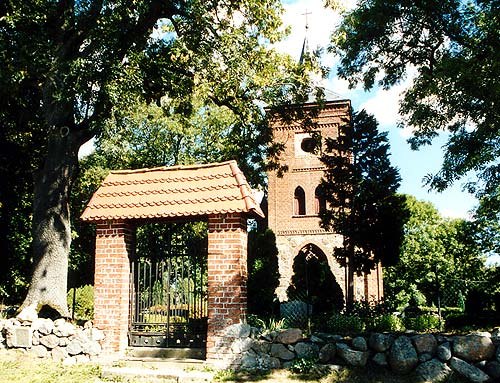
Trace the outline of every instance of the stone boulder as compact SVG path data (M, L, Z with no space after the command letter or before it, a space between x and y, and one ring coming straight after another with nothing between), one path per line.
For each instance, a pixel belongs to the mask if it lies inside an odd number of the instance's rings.
M418 356L416 351L412 344L411 340L406 336L401 336L396 338L390 349L389 354L389 363L393 371L399 374L404 374L408 373L415 368L418 362Z
M283 344L276 343L278 344L272 344L271 349L271 356L282 360L289 361L295 359L295 355L292 351L288 350Z
M289 329L285 329L278 333L275 339L275 342L285 344L293 344L303 339L302 332L300 329L296 328L291 328Z
M52 359L56 361L60 361L64 360L68 357L68 353L66 349L66 347L60 347L58 346L51 350L51 355Z
M477 362L483 360L487 360L492 358L495 352L495 347L490 337L478 335L467 335L465 336L458 336L454 338L453 345L453 353L456 357L469 362Z
M83 352L83 345L80 339L74 339L70 341L66 347L66 349L69 355L77 355Z
M437 356L441 361L446 362L452 357L450 342L445 342L437 347L437 351L436 352Z
M336 353L336 345L333 343L328 343L322 347L319 352L319 359L320 363L330 363L334 360Z
M105 336L103 331L97 328L86 328L83 330L83 334L90 340L95 341L100 341L104 340Z
M411 337L412 341L418 354L426 353L434 355L437 347L437 342L435 337L431 334L421 334Z
M231 348L232 352L236 354L240 354L247 351L251 349L253 345L253 340L250 338L238 338L232 343Z
M419 363L421 363L429 361L434 357L429 353L423 353L418 355L418 359Z
M42 345L49 349L52 349L58 346L59 344L60 339L55 335L53 334L48 334L50 335L42 336L39 340L41 345Z
M369 340L369 344L370 348L377 352L384 352L388 350L391 346L393 341L393 337L390 335L378 333L372 333L370 336Z
M238 338L246 338L250 336L252 329L250 325L242 323L238 323L227 327L225 330L225 334L227 337Z
M369 352L365 351L361 351L350 349L345 343L339 343L336 345L337 349L336 354L347 364L351 366L360 367L364 367L368 360Z
M297 358L316 359L318 358L319 351L319 347L315 344L308 343L302 342L300 342L295 345L294 349L297 356Z
M26 322L34 322L38 317L38 315L36 309L36 305L32 305L24 308L16 317L21 323Z
M39 333L43 335L47 335L51 334L54 328L54 323L51 319L45 318L37 318L32 324L32 328L34 331L38 331Z
M246 352L242 355L241 360L241 366L240 364L241 369L246 370L253 370L257 368L257 354L253 352Z
M432 359L419 365L416 369L416 373L419 382L427 382L431 383L444 381L452 371L446 364L436 359Z
M47 348L42 345L39 345L35 346L30 349L30 353L31 353L37 357L40 358L44 358L48 356L48 352Z
M54 325L53 334L54 334L59 337L68 337L76 334L76 328L72 323L68 322L67 322L62 318L61 318L54 321Z
M352 341L352 345L353 349L360 351L366 351L368 350L368 346L365 338L363 337L357 336L359 337L355 337Z
M490 377L485 373L478 368L470 364L465 361L455 357L452 357L450 361L450 365L452 369L469 380L474 383L480 383L489 381Z
M379 366L384 367L388 366L387 358L385 353L381 352L382 353L376 353L373 357L372 359L373 363L374 363Z

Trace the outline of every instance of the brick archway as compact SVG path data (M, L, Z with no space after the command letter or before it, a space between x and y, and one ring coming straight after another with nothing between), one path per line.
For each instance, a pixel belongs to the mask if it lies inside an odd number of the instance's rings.
M337 264L336 273L333 272L329 261L327 253L314 243L308 242L299 248L293 260L292 274L290 280L290 285L287 290L287 295L289 300L304 300L313 306L313 312L330 312L333 310L340 310L345 306L346 290L345 281L341 277L339 281L339 272L344 269Z
M130 263L134 256L135 224L161 219L168 220L198 220L203 219L208 221L208 305L207 360L219 364L231 358L230 351L224 347L224 329L245 319L246 311L247 250L247 218L252 215L263 217L263 213L253 196L246 179L233 160L225 163L111 172L93 196L82 216L82 220L96 223L95 280L95 325L104 331L106 335L104 346L106 352L123 354L128 345L127 335L130 323Z

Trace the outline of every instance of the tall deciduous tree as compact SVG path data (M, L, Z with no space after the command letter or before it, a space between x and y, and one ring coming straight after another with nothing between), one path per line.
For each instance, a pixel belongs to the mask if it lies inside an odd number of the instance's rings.
M288 71L288 78L271 76L288 64L265 46L281 38L279 13L282 5L276 0L244 0L230 1L171 0L105 1L30 0L3 2L0 6L0 56L2 60L1 84L2 122L15 115L19 121L14 132L36 137L35 146L26 146L33 149L32 166L36 171L33 202L32 231L32 247L35 266L31 284L21 309L48 305L63 315L69 315L65 299L69 249L71 241L69 203L72 182L76 176L78 164L77 152L83 143L102 132L105 123L112 115L119 96L126 103L128 95L159 103L162 96L185 100L174 108L177 113L189 113L191 108L188 96L195 85L202 84L208 97L216 104L226 106L238 116L238 122L232 128L239 133L240 152L255 154L246 166L250 168L260 161L263 145L251 146L252 138L263 144L270 137L263 121L256 125L248 124L257 120L259 101L269 99L272 93L278 104L286 104L288 90L300 86L303 74L300 69ZM268 72L274 64L274 72Z
M500 8L497 0L438 0L424 1L366 0L358 3L357 7L345 14L342 24L333 35L331 49L342 56L338 74L353 86L360 83L370 90L376 82L384 88L389 88L405 79L410 69L417 72L412 84L405 94L400 105L400 113L404 116L402 124L414 128L414 136L409 140L413 148L430 143L440 132L447 131L450 136L445 147L443 166L438 173L427 177L426 183L437 190L442 190L471 171L477 172L478 181L469 183L469 189L480 197L497 194L500 183L500 166L498 162L500 155L500 28ZM500 204L497 198L492 201L496 210L500 211Z
M334 255L342 265L347 265L350 270L346 301L349 305L354 300L353 273L370 272L379 261L388 264L397 260L403 238L403 225L406 218L403 198L395 193L399 186L400 178L398 170L389 163L389 146L386 133L378 133L376 118L363 111L353 114L352 123L340 127L338 138L328 138L326 142L326 153L321 157L326 167L325 176L321 184L328 206L321 214L322 226L343 236L343 247L337 248Z

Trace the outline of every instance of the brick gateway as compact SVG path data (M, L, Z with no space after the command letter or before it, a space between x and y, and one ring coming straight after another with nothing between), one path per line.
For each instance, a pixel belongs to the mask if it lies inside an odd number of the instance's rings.
M94 325L104 331L106 336L102 349L109 353L124 353L128 345L128 334L131 326L130 303L132 281L131 274L131 262L136 259L135 248L135 228L141 224L152 222L205 219L208 223L207 256L208 290L206 357L209 362L221 366L231 361L233 355L227 346L225 329L244 320L246 315L247 245L247 218L251 216L265 216L253 196L244 176L234 161L215 164L169 167L111 172L93 196L82 216L83 221L96 223L95 278L94 286L95 302Z

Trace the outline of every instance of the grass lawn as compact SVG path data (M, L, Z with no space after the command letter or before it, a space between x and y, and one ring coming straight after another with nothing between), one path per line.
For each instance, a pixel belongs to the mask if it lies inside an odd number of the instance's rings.
M0 350L0 383L135 383L167 383L175 382L175 380L162 380L134 379L122 377L103 377L99 365L91 363L68 366L48 360L36 359L31 355L15 351ZM286 370L278 370L263 374L249 373L236 373L229 371L223 371L215 372L213 381L220 382L250 382L273 383L308 383L312 382L329 383L409 383L414 382L415 378L411 376L397 377L391 375L386 371L377 371L372 369L360 370L350 370L342 368L328 373L318 371L303 375L292 373ZM456 377L450 377L446 383L461 383L466 382ZM207 382L200 379L199 383ZM198 382L189 380L194 383Z

